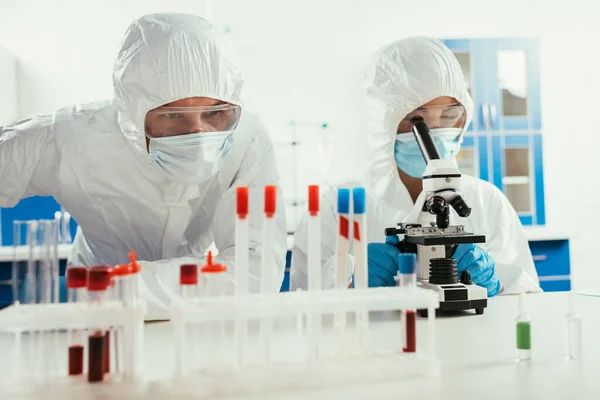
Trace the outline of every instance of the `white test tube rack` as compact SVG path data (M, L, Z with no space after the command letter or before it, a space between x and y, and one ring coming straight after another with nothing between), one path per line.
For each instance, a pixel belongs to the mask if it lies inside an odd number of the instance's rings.
M89 393L89 384L86 375L76 376L69 376L67 359L68 343L66 334L60 343L48 343L40 348L33 349L35 340L25 340L25 334L43 335L52 332L74 329L90 329L102 326L123 329L123 343L119 343L119 347L123 349L123 358L130 358L124 363L133 367L131 371L123 371L120 376L106 376L101 385L106 386L107 393L121 394L137 388L133 383L144 383L143 365L144 317L146 310L146 303L141 299L125 307L122 302L109 300L98 306L90 307L88 303L21 304L17 303L0 311L0 335L13 335L15 339L7 359L10 364L11 376L0 384L0 398L20 398L20 396L42 396L55 392L78 398L86 398ZM56 357L58 368L38 374L31 370L31 357ZM35 350L44 352L47 354L31 354ZM86 346L84 359L87 359L87 344ZM60 344L57 348L52 344Z
M278 294L250 294L244 298L232 296L183 300L173 304L170 311L175 333L175 368L172 390L200 397L229 396L237 394L258 393L267 390L283 390L334 385L392 381L409 376L425 376L439 373L439 362L435 354L435 309L439 307L439 297L434 293L424 288L371 288L347 290L301 291ZM426 344L421 343L416 353L402 353L401 348L394 352L361 354L358 350L343 357L335 357L335 344L331 341L328 346L333 349L329 355L311 360L307 345L303 355L292 360L272 360L266 364L263 357L249 357L246 363L241 365L235 363L235 355L231 355L231 363L205 364L199 369L186 369L186 328L191 324L227 323L233 326L240 319L257 322L264 318L277 321L295 321L299 316L308 319L318 316L333 316L341 313L354 315L358 312L395 312L402 309L428 309ZM282 330L275 324L274 341L283 340L281 336ZM402 325L398 324L397 337L392 337L400 346ZM333 329L329 329L328 334L332 341L334 337ZM294 344L287 343L288 349ZM356 328L350 327L349 332Z

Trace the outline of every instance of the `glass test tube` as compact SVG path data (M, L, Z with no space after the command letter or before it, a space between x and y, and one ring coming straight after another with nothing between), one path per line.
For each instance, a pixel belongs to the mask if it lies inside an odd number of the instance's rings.
M247 296L248 292L249 256L249 220L248 216L249 210L249 198L248 187L238 187L236 190L236 228L235 253L235 281L236 294L239 298ZM239 315L235 323L234 365L242 365L247 357L248 341L248 324L247 319L243 316Z
M524 309L524 304L525 294L520 292L519 297L519 314L516 319L516 328L517 350L517 359L520 361L530 360L531 356L531 319Z
M190 369L195 368L197 365L201 355L199 350L200 346L199 328L195 322L187 322L186 324L183 343L181 344L185 349L185 368ZM180 294L183 299L190 300L198 297L198 265L194 264L184 264L180 266Z
M399 286L405 289L410 289L416 287L416 255L412 253L400 253L397 257L397 262L399 270ZM402 316L404 320L403 341L403 352L407 352L409 353L416 352L416 310L412 309L402 310Z
M81 329L70 329L69 334L68 363L68 375L81 375L84 371L84 358L85 336L85 330ZM68 303L78 303L85 302L85 293L87 289L87 274L88 272L86 267L69 267L66 272L67 277L68 299Z
M210 250L207 257L207 264L202 267L201 271L202 273L206 297L219 297L224 295L228 279L226 273L227 269L226 266L219 264L213 264L212 253ZM208 338L211 343L216 343L213 348L212 355L210 362L213 365L221 365L225 363L224 355L227 351L226 344L226 321L212 322L209 331L210 337Z
M308 290L312 292L318 292L322 290L321 247L321 221L319 213L320 203L319 185L313 185L308 187L308 207L309 215L307 223L307 250L308 272ZM307 331L308 357L310 361L319 358L319 349L321 341L322 322L321 315L315 308L311 308L311 314L307 315Z
M567 345L568 357L571 359L579 359L582 355L582 351L581 334L582 336L581 326L582 322L581 317L576 311L574 307L574 294L569 294L569 312L566 317L567 333Z
M99 382L103 380L106 368L105 338L106 326L99 326L91 329L88 339L88 382ZM105 300L107 288L109 287L111 278L110 273L110 268L107 266L95 266L90 269L88 273L88 301L91 309L101 307Z
M336 290L347 290L349 282L348 269L349 236L350 232L350 222L349 218L350 206L350 191L346 188L340 188L338 191L338 200L337 205L339 218L336 251ZM336 349L335 353L337 357L341 357L345 356L346 350L346 312L337 312L334 316L334 325Z
M266 295L276 293L278 289L275 286L275 256L273 246L269 245L275 242L275 234L276 224L275 217L276 211L277 189L275 186L265 186L264 191L264 209L265 217L263 221L263 251L261 263L261 294ZM268 317L261 319L259 330L259 342L264 355L265 362L269 363L271 359L271 338L273 330L273 320Z

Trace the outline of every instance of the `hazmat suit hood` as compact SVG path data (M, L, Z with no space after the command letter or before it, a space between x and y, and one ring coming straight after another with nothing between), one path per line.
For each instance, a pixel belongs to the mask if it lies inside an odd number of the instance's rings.
M145 117L148 111L164 104L190 97L209 97L241 106L241 92L243 84L243 77L230 52L208 21L194 15L162 13L147 15L135 20L127 30L115 63L113 74L114 100L117 111L118 123L125 137L137 152L146 155L145 124Z
M455 98L464 106L467 114L465 129L471 121L473 112L473 103L466 86L460 66L453 53L437 39L426 37L412 37L393 42L376 52L369 63L364 81L366 120L370 148L369 181L376 197L394 205L400 196L406 198L408 193L399 179L394 154L394 148L398 124L406 115L420 106L440 96L447 96Z

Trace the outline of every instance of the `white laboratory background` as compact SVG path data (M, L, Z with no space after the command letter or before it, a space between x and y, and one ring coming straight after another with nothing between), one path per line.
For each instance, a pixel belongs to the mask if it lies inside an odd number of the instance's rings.
M328 179L332 181L358 177L366 157L361 151L366 139L362 124L360 102L360 75L368 56L381 45L407 36L426 35L443 38L537 37L541 45L541 98L544 133L544 164L547 229L570 236L573 287L578 288L600 283L600 266L596 258L599 243L595 232L600 224L600 191L597 186L600 132L598 116L600 85L599 25L600 3L596 0L547 1L427 0L313 0L295 1L273 0L133 0L129 1L33 0L0 0L0 126L35 113L47 113L68 104L112 98L111 69L123 34L133 18L152 12L182 12L200 15L212 21L232 42L246 79L245 93L247 105L261 114L276 144L280 175L287 204L289 229L293 230L298 218L291 203L304 201L306 185ZM332 158L315 164L320 143L328 143L331 137Z

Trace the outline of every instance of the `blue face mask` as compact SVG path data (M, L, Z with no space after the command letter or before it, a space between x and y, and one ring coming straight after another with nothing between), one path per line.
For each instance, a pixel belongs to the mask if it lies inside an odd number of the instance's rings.
M412 133L396 134L395 148L394 155L397 166L404 172L409 175L416 178L421 178L426 168L426 164L419 147ZM442 128L440 129L432 129L430 133L434 141L442 159L449 159L455 156L460 147L459 140L462 129L456 128Z

